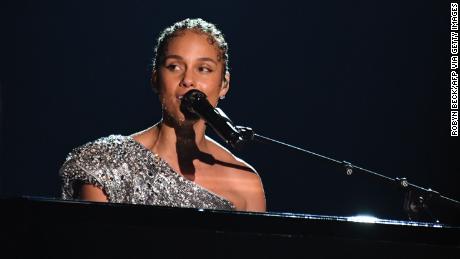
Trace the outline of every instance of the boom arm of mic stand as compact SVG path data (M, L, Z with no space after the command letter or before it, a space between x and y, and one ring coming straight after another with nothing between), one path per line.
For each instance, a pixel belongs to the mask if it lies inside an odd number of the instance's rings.
M432 216L428 210L428 206L426 202L432 199L438 199L449 204L459 210L460 210L460 202L442 195L440 193L429 188L424 188L411 183L405 178L392 178L370 170L354 165L350 162L337 160L314 152L298 147L270 138L255 133L251 128L239 126L235 127L240 131L240 135L245 142L255 141L262 143L267 143L279 145L290 149L298 151L324 161L329 163L335 166L342 167L347 175L351 175L355 172L364 173L390 185L395 185L405 191L406 195L405 194L404 209L411 220L414 214L416 214L423 210L427 211ZM437 221L436 219L432 218L432 220Z

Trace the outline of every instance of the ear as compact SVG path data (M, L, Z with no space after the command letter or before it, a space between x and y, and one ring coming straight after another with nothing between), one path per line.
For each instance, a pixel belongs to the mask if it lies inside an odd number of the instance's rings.
M156 70L154 70L152 71L151 80L150 79L151 86L152 88L155 93L158 93L158 74Z
M230 74L231 73L227 72L226 73L223 80L222 81L221 89L219 95L219 97L224 97L227 93L230 87Z

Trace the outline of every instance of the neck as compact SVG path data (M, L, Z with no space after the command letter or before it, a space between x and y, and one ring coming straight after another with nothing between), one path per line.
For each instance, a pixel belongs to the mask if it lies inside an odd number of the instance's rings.
M156 137L156 141L155 146L159 149L165 148L169 150L174 146L178 144L186 146L194 146L202 148L206 148L205 133L206 127L204 121L200 120L193 124L177 126L173 126L169 125L163 121L157 124Z
M193 174L195 170L193 163L193 160L200 159L200 157L207 149L205 134L206 127L204 120L199 120L192 124L187 124L178 126L176 125L172 126L162 121L155 127L156 139L151 149L154 153L158 154L177 170L184 174Z

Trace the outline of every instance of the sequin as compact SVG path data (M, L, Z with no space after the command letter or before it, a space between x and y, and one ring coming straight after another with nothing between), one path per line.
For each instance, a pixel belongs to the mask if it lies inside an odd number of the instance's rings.
M109 202L119 203L140 204L163 206L226 210L235 210L235 206L229 201L211 192L194 182L187 179L175 171L159 156L148 150L129 136L111 135L83 145L73 150L68 156L60 170L60 174L62 182L62 198L66 200L75 199L74 183L77 181L94 185L102 189L108 198Z

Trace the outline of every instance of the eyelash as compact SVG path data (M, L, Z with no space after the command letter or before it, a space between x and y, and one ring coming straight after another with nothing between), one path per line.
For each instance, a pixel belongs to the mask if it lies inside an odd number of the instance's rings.
M175 70L176 66L177 67L179 66L175 64L171 64L166 66L167 69L172 71Z
M208 70L203 72L209 73L213 71L213 70L207 67L202 66L198 69L202 70L204 69Z
M204 66L200 66L199 69L200 72L210 73L214 71L210 68ZM166 68L171 71L177 70L176 69L176 67L180 66L175 64L169 64L171 65L167 65ZM204 71L205 70L207 71Z

